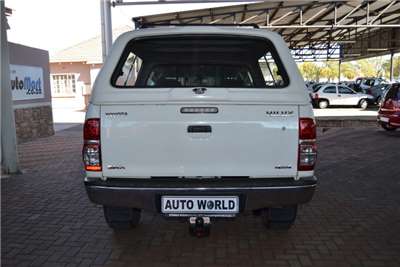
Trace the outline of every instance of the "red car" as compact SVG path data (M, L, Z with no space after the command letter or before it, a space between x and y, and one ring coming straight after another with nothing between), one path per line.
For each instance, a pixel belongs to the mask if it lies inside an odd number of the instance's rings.
M379 124L386 130L391 131L395 130L400 127L400 83L393 83L387 92L383 101L381 104L378 114L378 118L377 119Z

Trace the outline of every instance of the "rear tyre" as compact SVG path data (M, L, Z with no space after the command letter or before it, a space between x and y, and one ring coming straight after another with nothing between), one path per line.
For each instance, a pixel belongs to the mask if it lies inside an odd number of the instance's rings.
M396 130L396 127L390 126L390 125L386 123L382 123L381 126L381 127L387 131L392 131Z
M287 207L279 208L269 208L264 210L262 215L263 221L263 222L268 229L287 230L292 226L295 221L297 214L297 205Z
M359 106L362 110L363 110L367 109L368 105L368 101L366 99L362 99L361 101L360 99Z
M326 100L321 100L318 102L318 106L320 109L324 109L328 107L329 106L329 102Z
M132 228L138 225L140 221L141 213L142 212L138 209L122 207L117 207L103 206L104 214L105 219L110 228L111 228L115 230L124 230Z

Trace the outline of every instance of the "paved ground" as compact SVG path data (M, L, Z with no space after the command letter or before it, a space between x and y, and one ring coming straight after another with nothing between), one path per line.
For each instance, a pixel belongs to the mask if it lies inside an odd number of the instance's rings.
M158 216L145 214L140 226L130 231L114 234L105 224L101 208L89 202L83 189L80 156L80 129L75 127L57 133L54 137L23 144L20 149L24 174L2 179L2 230L1 257L3 266L86 266L90 265L129 266L340 266L400 266L400 172L399 161L400 131L389 134L378 129L344 130L328 130L319 140L319 164L317 172L320 179L318 190L313 201L300 209L296 225L288 232L270 231L265 229L257 217L246 215L233 221L216 222L213 226L211 237L200 239L189 236L186 224L167 221Z

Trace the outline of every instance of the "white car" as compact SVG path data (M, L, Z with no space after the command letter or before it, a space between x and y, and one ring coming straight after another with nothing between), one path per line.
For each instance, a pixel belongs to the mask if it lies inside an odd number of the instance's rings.
M371 95L360 93L358 93L347 86L334 84L324 84L315 88L311 94L311 96L314 105L322 109L331 106L357 106L362 109L366 109L370 103L374 103L374 97Z
M200 229L214 217L234 217L245 211L260 211L267 226L288 228L296 219L297 205L311 201L316 185L314 170L316 159L316 125L304 82L285 42L278 34L269 31L249 28L213 26L177 26L141 29L123 34L116 40L108 57L95 82L84 126L83 160L86 172L85 184L89 198L95 203L103 205L106 221L114 229L131 227L139 223L141 209L171 217L188 217L195 229Z

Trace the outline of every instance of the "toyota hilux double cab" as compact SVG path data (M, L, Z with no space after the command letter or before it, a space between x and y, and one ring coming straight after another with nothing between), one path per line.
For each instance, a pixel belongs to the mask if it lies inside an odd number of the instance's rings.
M85 185L90 201L103 206L106 221L110 227L116 229L132 227L139 223L141 211L156 212L168 217L188 217L190 222L197 225L218 217L234 217L251 210L261 215L267 227L289 228L295 220L298 205L310 201L314 193L317 181L314 172L316 157L316 127L311 104L302 78L287 46L280 35L269 31L244 27L212 26L171 26L141 29L125 33L116 40L95 82L84 126L83 160L86 173Z

